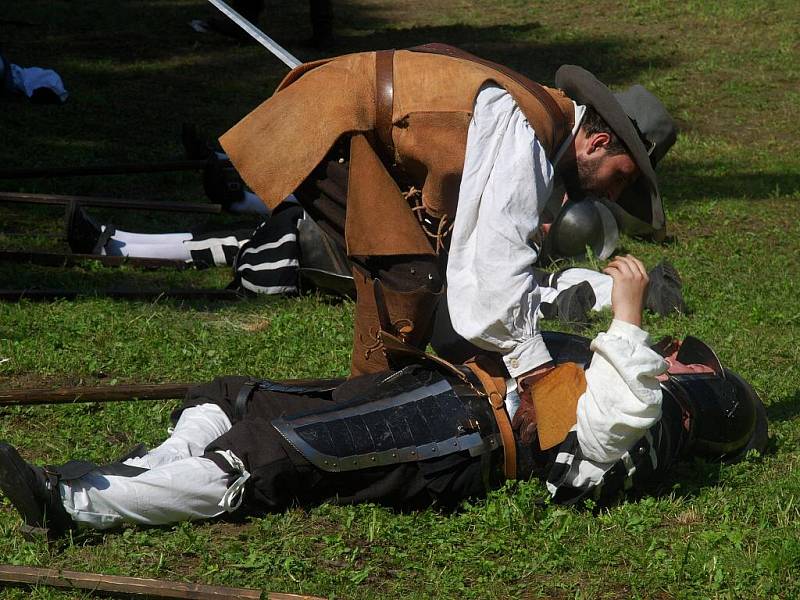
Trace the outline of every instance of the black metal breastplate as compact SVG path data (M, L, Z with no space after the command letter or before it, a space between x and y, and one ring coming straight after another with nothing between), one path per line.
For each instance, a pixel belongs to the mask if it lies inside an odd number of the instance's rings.
M272 424L285 440L316 467L329 472L347 471L407 462L413 462L465 451L477 456L498 448L497 427L490 413L487 400L465 383L418 365L411 365L378 381L349 402L327 411L275 419Z

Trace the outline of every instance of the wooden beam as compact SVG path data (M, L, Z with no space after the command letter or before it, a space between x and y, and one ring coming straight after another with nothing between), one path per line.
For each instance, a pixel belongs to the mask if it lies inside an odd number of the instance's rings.
M204 600L259 600L263 598L270 600L323 600L319 597L273 592L263 592L258 589L176 582L146 578L110 575L44 568L0 564L0 584L55 587L73 590L85 590L90 594L97 593L136 598L147 598L156 600L169 599Z
M68 205L73 199L83 206L123 209L212 214L219 214L223 211L221 205L204 202L162 201L94 197L65 195L24 193L14 192L0 192L0 202L53 205Z

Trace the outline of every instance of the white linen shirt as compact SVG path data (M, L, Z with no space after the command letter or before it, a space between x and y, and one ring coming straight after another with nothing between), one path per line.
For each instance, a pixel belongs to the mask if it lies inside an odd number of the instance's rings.
M571 142L580 124L586 107L575 105L575 127L551 163L528 121L509 93L494 83L483 87L477 96L468 132L465 160L447 268L447 301L453 327L458 334L482 349L500 353L511 376L516 377L552 360L539 331L537 310L540 303L540 293L532 269L538 255L531 241L539 226L539 216L554 190L555 164Z
M576 432L582 455L580 461L574 461L567 480L574 488L598 484L608 470L662 417L662 393L657 376L665 372L668 366L665 360L649 347L649 335L634 324L614 319L607 331L597 335L590 345L593 355L590 365L585 372L587 388L577 401L577 422L572 430ZM520 402L514 378L507 381L508 389L505 404L509 419L513 419Z

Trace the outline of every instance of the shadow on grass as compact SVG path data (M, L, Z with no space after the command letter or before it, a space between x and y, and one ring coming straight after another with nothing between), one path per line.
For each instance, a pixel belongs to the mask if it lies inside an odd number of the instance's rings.
M718 162L689 162L668 160L659 171L659 179L665 195L669 197L670 202L684 202L701 199L744 198L756 200L773 199L777 197L796 195L800 194L800 175L797 171L773 172L744 172L732 169L726 169L720 172L724 166Z
M10 60L43 64L59 70L72 96L64 106L36 108L37 126L31 127L32 107L18 103L0 115L0 129L7 124L14 143L0 147L0 158L8 167L49 163L68 153L74 162L150 159L175 153L178 123L183 119L210 126L219 134L268 96L287 68L253 41L238 42L213 34L197 34L188 27L189 20L217 13L211 6L162 1L125 3L109 11L103 2L84 2L79 9L32 7L30 18L44 23L33 43L24 29L12 29L3 43ZM305 60L358 51L393 47L402 48L435 41L457 45L486 58L501 62L545 83L552 83L556 68L565 62L584 65L610 84L628 84L643 72L671 66L672 58L642 45L634 35L566 36L535 23L487 26L456 24L394 28L386 13L368 7L345 4L337 13L335 45L322 52L297 45L309 33L306 3L272 2L260 22L265 31Z
M407 48L431 42L439 42L454 45L479 56L508 66L542 83L552 85L556 69L563 64L578 64L593 72L597 77L609 85L624 85L634 80L645 70L670 67L671 62L667 57L645 53L636 39L619 37L585 37L562 41L533 41L539 32L542 38L548 37L537 23L519 25L480 27L458 25L401 29L389 29L367 36L341 37L341 49L349 51L365 51L383 48Z
M782 398L772 402L766 408L768 420L772 422L788 421L794 419L800 415L800 388L793 393L793 395Z

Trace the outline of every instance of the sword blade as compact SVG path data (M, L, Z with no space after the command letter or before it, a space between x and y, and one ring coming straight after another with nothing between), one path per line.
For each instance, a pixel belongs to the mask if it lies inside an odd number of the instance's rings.
M229 18L286 65L291 69L293 69L303 63L294 56L227 4L221 0L207 0Z

